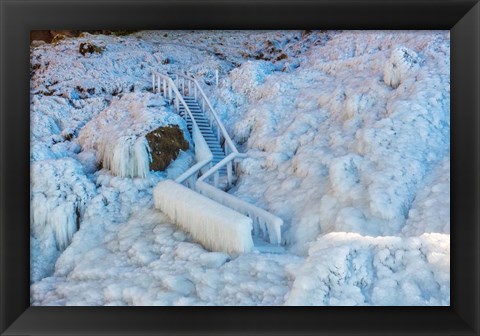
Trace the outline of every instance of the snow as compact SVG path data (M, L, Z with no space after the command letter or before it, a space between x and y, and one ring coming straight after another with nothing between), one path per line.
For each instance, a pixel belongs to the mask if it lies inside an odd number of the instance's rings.
M103 209L109 216L100 221L84 224L76 235L72 243L57 262L55 274L32 285L32 305L65 305L69 306L90 305L112 305L116 306L137 305L145 306L188 305L280 305L291 284L290 276L285 270L286 265L298 265L301 259L294 256L265 255L246 253L234 258L225 253L207 251L200 245L195 243L159 211L140 206L129 219L114 220L112 202ZM92 225L102 229L93 231Z
M202 195L182 185L170 180L163 180L154 188L154 195L155 207L167 215L174 223L192 235L194 239L210 250L238 254L252 251L253 243L251 235L252 227L252 220L249 218Z
M361 305L369 305L388 306L401 304L407 306L433 306L450 304L450 290L449 261L450 250L449 245L449 236L444 234L424 234L420 236L404 239L397 237L367 237L352 233L337 232L324 235L310 247L306 261L296 273L292 291L287 295L286 305L338 305L342 306Z
M414 78L415 73L418 69L420 60L417 54L413 51L409 49L404 47L400 47L392 51L391 56L389 60L385 65L384 74L384 82L388 85L395 89L404 81L409 78Z
M285 236L295 253L307 254L307 244L326 232L347 231L368 235L399 235L408 225L408 213L422 182L449 151L450 132L449 87L449 33L439 32L352 32L332 33L326 44L311 47L309 51L297 58L301 65L292 72L276 71L259 81L258 74L265 71L264 61L240 64L245 71L231 71L220 86L213 105L230 116L225 119L228 128L238 135L235 139L243 142L249 157L241 163L242 175L234 195L255 203L280 216L285 222ZM384 80L385 66L393 61L402 61L399 67L406 70L398 77L402 81L394 91ZM257 95L247 95L239 83L250 82Z
M56 44L42 44L31 48L31 283L31 305L450 305L450 37L448 31L189 31L143 31L125 37L94 35L63 39ZM153 189L161 181L178 177L189 168L202 150L182 152L166 171L145 173L146 153L142 151L144 134L167 123L178 124L186 134L186 125L161 96L150 94L152 69L164 72L180 72L195 75L240 151L249 155L238 164L240 175L230 194L270 212L283 219L284 254L250 252L238 254L209 251L155 207ZM85 41L105 48L103 52L82 56L77 49ZM214 84L216 69L220 75L218 87ZM110 166L99 165L106 160Z

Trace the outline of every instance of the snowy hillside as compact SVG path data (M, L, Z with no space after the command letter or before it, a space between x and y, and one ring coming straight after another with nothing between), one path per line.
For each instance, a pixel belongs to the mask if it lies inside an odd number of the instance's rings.
M31 298L32 305L450 305L450 37L448 31L395 32L381 31L144 31L125 36L84 35L50 44L33 42L31 50ZM238 147L249 156L240 162L241 177L229 192L282 218L285 253L273 254L253 252L236 255L209 251L154 208L153 189L160 180L177 177L195 162L193 150L182 151L164 172L149 171L145 134L162 125L178 125L189 143L193 144L186 125L166 99L151 93L151 71L190 73L198 79ZM80 44L92 46L90 54L80 52ZM215 84L216 69L220 75L218 88Z

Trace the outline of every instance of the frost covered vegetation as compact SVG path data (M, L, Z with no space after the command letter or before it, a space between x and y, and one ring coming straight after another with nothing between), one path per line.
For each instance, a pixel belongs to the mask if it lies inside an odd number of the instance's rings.
M207 31L143 31L124 36L84 34L55 40L55 44L32 43L31 54L31 298L32 305L450 305L450 38L448 32L328 31ZM154 207L153 188L162 180L179 176L194 162L193 144L184 121L175 113L168 101L151 93L150 70L187 72L199 79L232 137L248 156L240 163L241 177L230 193L282 217L285 254L252 253L234 255L206 250ZM177 125L189 144L164 171L150 171L147 135L161 126ZM220 71L220 84L215 88L214 70Z

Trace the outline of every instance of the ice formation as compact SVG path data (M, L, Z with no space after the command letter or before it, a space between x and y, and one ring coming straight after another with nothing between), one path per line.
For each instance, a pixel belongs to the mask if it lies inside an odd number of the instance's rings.
M95 186L85 175L81 165L73 159L69 158L39 161L32 164L31 175L31 238L32 242L31 261L31 270L32 280L37 280L52 270L52 259L55 259L59 252L64 250L71 241L77 229L89 201L95 194Z
M132 136L121 136L113 140L114 139L102 139L98 146L98 156L103 167L110 170L114 174L121 177L136 177L145 178L149 172L149 165L151 160L148 145L144 136L136 138Z
M161 126L169 124L178 124L183 130L187 140L189 138L185 123L181 117L171 112L161 96L148 93L128 93L119 98L114 99L108 108L97 115L80 131L78 140L84 150L96 150L97 162L101 163L102 167L109 170L114 174L121 177L136 177L145 178L149 172L149 166L151 159L148 145L145 136L148 132Z
M193 238L207 248L213 251L221 251L229 253L241 253L250 252L253 247L253 243L251 235L252 227L252 220L249 218L187 188L182 185L170 180L160 181L154 190L155 207L164 213L175 223L193 236Z

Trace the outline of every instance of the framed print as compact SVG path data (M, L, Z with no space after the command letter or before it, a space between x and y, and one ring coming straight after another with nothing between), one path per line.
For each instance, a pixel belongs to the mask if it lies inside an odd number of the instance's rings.
M0 331L2 335L79 334L396 334L475 335L479 333L478 249L480 4L476 1L246 1L24 1L1 0L1 262Z

